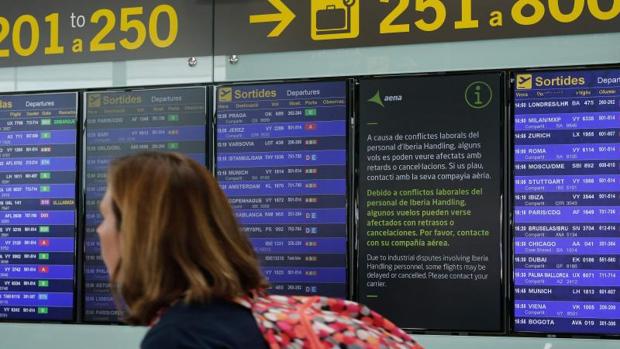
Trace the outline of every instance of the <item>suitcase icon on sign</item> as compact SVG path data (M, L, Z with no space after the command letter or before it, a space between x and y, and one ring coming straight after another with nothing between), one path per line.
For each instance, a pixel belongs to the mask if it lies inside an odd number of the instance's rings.
M359 0L312 0L312 40L330 40L337 39L354 38L359 35Z
M322 33L343 30L347 28L347 11L343 8L338 8L334 5L328 5L325 9L317 11L316 17L317 29L317 33Z

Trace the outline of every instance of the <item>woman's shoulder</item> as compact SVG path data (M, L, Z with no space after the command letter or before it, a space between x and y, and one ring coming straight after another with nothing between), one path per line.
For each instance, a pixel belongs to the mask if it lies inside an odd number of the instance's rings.
M219 322L233 321L233 322L246 320L247 321L255 321L250 310L236 303L229 301L216 299L206 303L190 303L178 302L164 312L157 325L167 326L187 322L194 324L204 323L205 321L216 320ZM213 328L213 326L208 327Z
M149 330L143 339L140 346L141 349L153 349L176 348L205 348L198 346L188 346L186 342L186 335L183 334L180 326L172 324L168 325L159 325L155 326ZM206 348L210 349L211 347Z
M157 324L148 331L142 343L142 349L176 348L260 348L264 341L259 329L250 311L240 305L226 301L216 300L206 304L192 304L178 303L164 312Z

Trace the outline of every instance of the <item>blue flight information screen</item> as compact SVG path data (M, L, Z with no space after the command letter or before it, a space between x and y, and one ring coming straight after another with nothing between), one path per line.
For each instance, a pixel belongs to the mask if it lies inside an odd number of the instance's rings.
M347 123L347 84L343 81L263 85L225 86L217 89L217 143L216 147L217 177L223 190L228 196L240 223L250 238L260 260L263 272L273 288L269 291L275 294L317 295L343 297L347 295Z
M194 87L172 88L145 90L93 92L85 94L86 150L85 163L85 201L86 221L84 275L84 320L94 322L117 322L121 315L110 292L109 276L100 255L100 247L96 229L101 220L99 209L99 203L106 190L106 171L112 159L142 151L173 151L183 153L204 165L206 161L207 107L205 86Z
M589 71L566 71L516 74L514 118L514 309L516 331L556 333L578 333L608 335L620 335L620 70L595 70Z
M0 96L0 305L0 319L42 321L52 320L69 321L74 319L76 209L77 93L59 93L55 94L9 95Z

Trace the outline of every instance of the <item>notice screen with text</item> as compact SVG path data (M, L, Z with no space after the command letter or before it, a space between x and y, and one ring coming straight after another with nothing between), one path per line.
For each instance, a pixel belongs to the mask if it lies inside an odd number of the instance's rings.
M462 331L498 331L502 330L501 191L502 187L501 134L503 111L502 74L485 74L479 75L387 78L362 80L360 84L358 284L359 300L385 315L401 327L415 329Z

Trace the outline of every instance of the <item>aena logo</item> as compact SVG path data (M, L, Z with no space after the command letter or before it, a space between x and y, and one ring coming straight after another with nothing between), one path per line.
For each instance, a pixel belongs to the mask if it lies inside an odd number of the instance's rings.
M381 97L380 89L379 91L378 89L374 96L369 99L368 102L374 103L381 106L381 107L385 107L384 102L399 102L403 100L403 96L401 95L396 95Z

